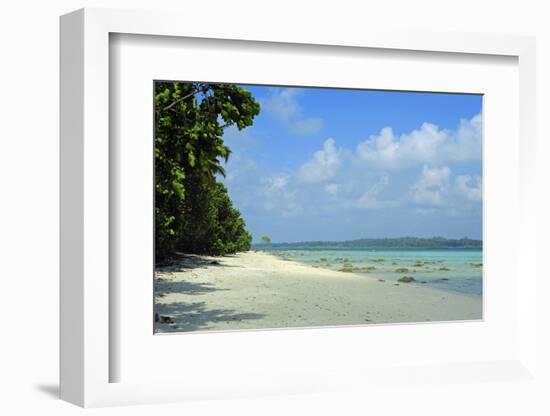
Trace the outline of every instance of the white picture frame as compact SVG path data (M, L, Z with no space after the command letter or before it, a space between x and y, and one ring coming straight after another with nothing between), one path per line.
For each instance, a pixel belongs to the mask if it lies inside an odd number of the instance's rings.
M61 17L61 303L60 318L61 398L82 407L192 400L197 398L238 397L268 394L318 392L341 389L350 384L390 383L394 380L432 380L436 376L446 380L462 379L477 383L488 377L522 381L536 376L536 271L535 264L536 231L534 174L535 170L535 42L533 38L503 35L381 31L342 32L328 36L322 31L299 32L290 30L280 31L276 25L264 25L263 30L242 34L235 34L229 22L204 27L198 21L186 20L186 25L180 25L183 17L174 14L94 9L83 9ZM334 48L371 48L389 50L421 51L442 54L494 55L517 58L519 70L519 133L517 215L518 240L516 244L517 268L522 270L517 293L517 348L507 356L494 361L442 362L438 365L417 362L412 379L410 368L401 370L385 366L368 372L347 367L318 368L322 372L330 372L331 377L320 377L316 370L293 373L286 370L235 381L235 374L221 373L215 383L199 374L174 381L113 382L110 369L119 358L111 346L110 313L114 308L109 277L114 263L110 256L110 172L113 168L109 152L109 98L109 36L116 33L123 34L254 42L278 42L284 50L285 44L314 45L329 45ZM323 336L338 336L326 328ZM354 338L354 328L348 328L347 336Z

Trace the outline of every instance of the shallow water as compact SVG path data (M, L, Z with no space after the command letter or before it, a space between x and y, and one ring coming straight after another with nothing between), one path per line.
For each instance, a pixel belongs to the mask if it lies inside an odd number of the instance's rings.
M298 261L312 266L338 270L344 269L355 273L368 275L389 281L396 282L405 276L414 278L413 284L421 285L454 292L482 296L482 249L385 249L381 250L365 249L331 249L319 250L315 249L279 250L271 248L267 251L288 260Z

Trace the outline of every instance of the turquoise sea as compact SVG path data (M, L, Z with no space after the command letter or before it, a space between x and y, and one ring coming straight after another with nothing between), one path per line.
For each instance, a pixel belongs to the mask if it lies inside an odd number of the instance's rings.
M280 250L273 247L266 251L282 257L283 259L301 262L312 266L337 270L343 270L396 282L404 276L414 277L414 281L408 284L427 286L443 290L478 296L482 296L482 250L473 248L455 249L324 249L305 249Z

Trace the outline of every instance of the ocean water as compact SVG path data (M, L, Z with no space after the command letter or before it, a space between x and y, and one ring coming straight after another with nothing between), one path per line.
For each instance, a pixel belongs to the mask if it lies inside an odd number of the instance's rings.
M482 249L476 249L322 249L304 249L280 250L271 248L266 251L279 256L284 259L301 262L312 266L335 270L350 269L355 273L367 275L393 282L405 276L412 276L415 280L408 284L426 286L442 290L478 296L482 296Z

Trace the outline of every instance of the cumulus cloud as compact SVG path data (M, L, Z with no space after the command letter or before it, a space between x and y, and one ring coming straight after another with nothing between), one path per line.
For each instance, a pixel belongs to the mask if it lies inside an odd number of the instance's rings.
M441 205L445 203L444 196L449 189L451 170L446 166L439 168L431 168L425 165L424 165L419 179L413 187L414 197L415 202L422 205Z
M299 168L298 175L301 180L305 182L319 182L327 180L333 177L336 173L341 164L341 159L342 151L336 148L334 139L330 138L323 143L323 149L315 152L312 159L311 159L305 163Z
M297 100L299 90L295 88L272 88L267 98L261 99L262 108L273 117L281 122L293 133L302 135L313 134L321 130L323 123L323 119L316 117L304 117L302 109Z
M397 170L415 163L439 164L445 162L461 162L481 159L482 137L482 118L479 114L468 120L462 120L456 130L440 129L435 125L430 123L423 123L421 127L409 133L396 136L391 127L384 127L378 135L373 135L367 140L357 145L356 152L360 159L387 169Z
M467 199L471 201L480 201L482 198L482 180L480 176L464 175L457 176L455 181L458 191Z
M288 228L310 227L312 233L319 229L318 224L328 222L334 224L335 235L349 223L360 224L368 229L371 224L383 224L391 217L393 222L414 228L415 221L430 224L436 229L441 218L478 218L482 196L481 157L481 117L477 116L469 120L463 120L454 130L442 130L432 124L424 123L414 130L397 137L391 128L386 128L366 142L360 143L328 138L311 153L292 160L291 164L281 163L277 166L253 161L254 153L261 143L250 130L245 136L238 131L228 137L229 146L236 151L230 157L225 178L235 205L244 215L251 230L259 234L270 224L294 224ZM293 101L286 97L290 104L279 109L281 119L292 119Z

